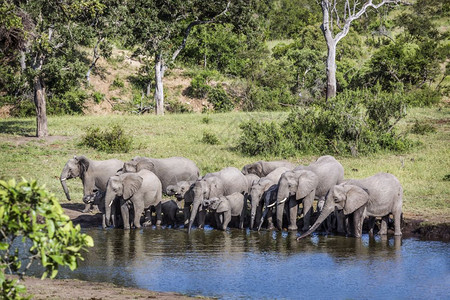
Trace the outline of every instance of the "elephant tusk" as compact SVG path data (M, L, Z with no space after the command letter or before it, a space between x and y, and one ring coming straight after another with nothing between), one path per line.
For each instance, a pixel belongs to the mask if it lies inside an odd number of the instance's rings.
M68 179L67 178L64 178L60 179L60 181L64 181Z
M114 200L109 203L109 207L111 207L113 202L114 202Z
M278 203L280 204L284 203L287 199L287 197L285 198Z
M271 207L275 206L276 202L273 203L269 205L267 205L267 208L271 208ZM282 203L281 201L280 204Z

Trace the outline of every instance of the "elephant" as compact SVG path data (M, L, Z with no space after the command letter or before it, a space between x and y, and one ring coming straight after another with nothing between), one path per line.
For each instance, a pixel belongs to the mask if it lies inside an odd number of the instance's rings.
M237 192L227 196L214 197L209 199L204 199L201 204L206 208L208 208L215 213L216 223L218 228L225 231L232 217L239 216L239 229L243 229L244 218L245 214L245 202L244 195L238 192Z
M247 185L247 181L244 175L236 167L228 167L216 172L206 174L202 179L195 182L193 186L193 193L194 195L193 206L189 222L188 231L190 232L193 223L197 215L199 211L199 228L203 227L204 223L205 210L201 208L202 200L211 198L230 195L236 192L244 194L248 188Z
M173 157L160 159L141 157L135 157L130 161L123 164L123 173L138 172L141 170L146 169L154 173L161 181L163 192L166 192L167 187L170 185L176 185L180 181L194 181L198 179L199 175L199 169L193 161L183 157Z
M67 199L70 201L71 199L68 188L65 180L79 177L82 181L83 187L83 197L94 194L96 190L106 191L106 188L108 180L111 176L115 175L118 170L121 169L124 163L122 161L115 159L101 161L91 160L83 156L74 156L74 158L68 160L64 167L60 176L60 181ZM91 208L91 204L87 203L83 212L87 212Z
M329 190L334 186L342 182L344 178L344 168L334 157L327 155L320 157L314 162L307 166L298 166L291 172L287 172L282 175L278 183L277 205L277 226L280 231L282 228L282 219L284 210L282 205L287 201L289 212L289 221L288 230L297 231L297 226L296 221L298 210L298 201L303 200L303 214L304 222L303 231L308 230L310 225L310 217L314 198L324 201ZM338 221L338 231L343 231L343 220ZM302 171L310 171L308 172L300 172ZM316 175L312 177L312 173Z
M246 193L249 195L250 195L252 186L259 181L260 177L254 174L246 174L248 175L244 175L247 181L247 188L248 188Z
M392 213L394 217L395 236L401 236L401 230L400 226L402 211L402 207L403 189L399 181L394 175L387 173L378 173L370 177L363 179L352 179L333 187L327 196L324 207L318 218L311 228L297 239L301 239L309 235L316 230L319 225L326 219L328 215L336 209L342 210L345 215L353 214L353 232L356 237L361 237L362 229L362 224L365 216L374 217L382 217L382 225L379 234L383 235L387 234L387 222L389 214ZM370 225L370 232L374 229Z
M262 209L263 203L262 201L264 193L272 186L277 184L282 174L292 169L286 167L279 167L271 172L266 176L261 178L257 183L253 184L250 194L251 202L251 214L250 229L253 229L254 225L255 219L258 220L262 213Z
M106 190L105 201L105 205L106 225L110 225L111 206L117 197L119 197L121 213L124 225L124 229L130 229L130 222L129 220L131 203L134 210L134 225L137 229L141 227L140 220L142 214L145 209L146 215L144 226L151 225L150 207L155 206L157 219L156 224L158 227L161 223L161 212L162 190L162 184L158 177L150 171L144 169L136 173L125 173L113 176L109 180Z
M166 194L170 196L175 196L178 202L184 200L183 215L184 213L184 226L188 226L191 213L191 207L194 200L193 186L194 182L186 181L180 181L175 185L169 185L166 190Z
M245 175L250 174L254 174L260 177L264 177L274 170L280 167L285 167L289 169L291 169L295 168L295 165L287 161L258 161L253 163L245 165L242 170L242 173Z
M175 200L166 200L168 201L163 201L161 204L161 209L163 216L163 225L168 226L176 227L177 225L177 220L176 216L179 210L178 204L177 204Z
M268 189L263 194L261 206L265 207L261 217L261 219L258 226L258 230L259 232L263 223L267 216L268 224L268 229L272 229L273 228L272 215L273 207L275 206L276 202L276 198L278 191L278 184L274 184Z
M96 205L101 213L102 213L102 228L104 229L107 227L106 222L106 216L105 203L104 198L107 192L98 190L93 194L88 195L84 197L83 198L83 202L87 204L89 204ZM117 228L118 227L120 222L118 216L119 218L118 213L120 210L119 202L115 201L113 205L111 207L111 214L110 219L111 217L113 227Z

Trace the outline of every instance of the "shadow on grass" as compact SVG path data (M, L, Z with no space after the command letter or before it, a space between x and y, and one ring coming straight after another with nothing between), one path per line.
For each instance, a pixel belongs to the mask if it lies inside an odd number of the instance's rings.
M11 134L13 134L28 137L34 137L36 136L36 132L35 123L34 121L5 120L0 122L0 133Z

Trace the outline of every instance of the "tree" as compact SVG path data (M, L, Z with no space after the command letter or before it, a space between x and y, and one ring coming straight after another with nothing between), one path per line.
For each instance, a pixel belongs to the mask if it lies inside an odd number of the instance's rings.
M195 26L222 21L222 18L229 12L231 4L231 0L226 0L207 2L199 0L180 1L180 0L163 1L157 0L137 0L128 2L129 14L134 18L128 18L126 27L128 32L124 34L128 37L128 43L131 45L137 45L139 50L135 53L142 53L148 56L153 56L155 62L154 66L155 76L155 89L154 96L156 108L156 115L164 115L164 95L163 78L168 67L173 64L180 52L184 49L187 40L191 31Z
M346 0L320 0L319 4L322 9L322 20L321 29L325 38L327 46L327 54L326 69L327 85L326 98L328 99L336 96L337 85L336 80L336 49L338 42L348 34L352 23L354 21L361 17L370 8L377 9L383 5L392 4L397 4L403 2L400 0L383 0L374 2L373 0L366 0L362 2ZM336 34L335 32L336 26L338 29Z
M18 183L13 179L7 182L0 180L0 299L21 299L20 293L26 290L17 281L5 277L5 271L11 273L18 272L19 276L23 277L34 261L38 261L46 269L41 278L49 276L53 278L58 274L58 266L68 266L72 271L78 267L78 259L82 259L81 252L94 245L91 237L80 232L80 225L73 226L72 221L65 215L57 199L43 188L38 186L36 181L23 181Z
M44 137L48 135L47 118L47 99L46 82L55 65L64 65L65 69L58 69L62 73L70 71L69 77L78 72L78 64L75 46L80 37L80 30L83 26L74 26L76 21L81 17L100 12L105 7L97 0L74 1L66 0L62 1L54 0L14 1L8 0L2 7L8 7L6 20L17 20L17 16L21 21L11 24L9 32L23 32L24 42L16 43L17 48L14 55L20 62L22 74L27 77L33 96L36 112L37 127L36 132L36 137ZM58 74L59 78L63 76Z

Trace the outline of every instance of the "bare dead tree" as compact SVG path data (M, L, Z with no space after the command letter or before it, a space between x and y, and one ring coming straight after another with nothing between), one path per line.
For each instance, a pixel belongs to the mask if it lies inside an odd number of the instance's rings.
M409 4L401 0L382 0L378 1L368 0L363 1L357 0L316 0L322 9L323 16L321 28L326 41L328 53L327 54L326 69L327 83L326 98L328 99L336 96L336 47L339 41L349 33L351 23L359 18L366 13L369 8L377 9L384 5L395 4Z

